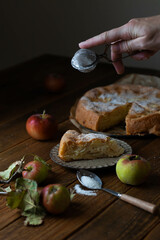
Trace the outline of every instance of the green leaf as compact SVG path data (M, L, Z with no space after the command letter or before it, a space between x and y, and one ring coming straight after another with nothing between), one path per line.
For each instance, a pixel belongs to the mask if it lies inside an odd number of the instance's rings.
M16 189L18 189L25 190L26 192L23 198L23 200L21 204L21 209L24 211L26 211L30 209L35 208L38 204L39 206L39 194L37 190L37 185L36 181L31 180L22 178L18 178L16 181L15 185Z
M3 189L8 193L12 191L10 186L9 186L5 188Z
M51 165L47 163L45 162L47 161L45 161L40 157L36 155L34 157L35 162L36 161L40 161L41 162L48 167L49 170L51 170Z
M43 220L45 216L45 214L43 213L34 214L29 212L24 212L23 211L22 216L25 216L26 218L24 222L24 224L25 226L30 225L41 225L43 222Z
M9 185L8 187L4 188L0 187L0 194L7 194L12 191Z
M23 203L22 201L23 205L21 207L22 210L24 211L33 210L31 211L36 212L36 209L39 205L39 194L40 193L36 192L33 194L29 191L27 191L23 199Z
M21 212L22 216L26 216L26 219L24 223L26 225L38 225L42 224L45 213L44 209L40 205L40 195L37 189L37 184L35 181L27 179L21 178L17 178L16 181L15 185L16 191L9 193L9 197L8 195L7 200L8 206L10 206L12 208L17 208L21 209Z
M7 205L12 209L19 208L25 194L25 190L23 191L13 191L8 193L7 200Z
M14 176L18 173L21 173L23 169L22 166L24 162L24 157L19 161L14 162L8 167L9 168L3 171L0 171L0 177L2 178L1 182L9 182L13 177Z
M74 189L70 189L70 200L72 201L74 197L76 194L75 195L75 190Z
M33 180L22 178L17 178L15 184L15 188L18 189L27 190L25 189L32 191L36 191L37 189L37 182Z

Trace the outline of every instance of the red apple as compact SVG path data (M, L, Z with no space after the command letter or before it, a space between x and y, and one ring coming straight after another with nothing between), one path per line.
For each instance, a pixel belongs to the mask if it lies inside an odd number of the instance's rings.
M22 174L23 178L30 179L30 180L34 180L38 183L40 183L44 181L47 177L49 172L49 167L47 165L40 161L35 160L30 162L28 162L24 167L24 171L23 169Z
M55 92L53 93L60 92L62 89L63 91L63 89L65 85L65 81L63 77L64 76L62 76L58 74L52 73L53 74L49 74L48 77L47 75L44 82L45 84L46 89L50 92Z
M49 184L51 185L47 185L42 191L42 201L45 208L49 213L55 214L59 214L65 211L68 207L70 203L70 194L67 188L60 184Z
M27 119L26 125L26 129L29 135L33 138L37 140L47 140L53 138L57 132L57 125L54 118L50 114L46 114L44 110L43 114L35 114L31 116Z
M138 185L144 182L150 173L151 169L150 163L142 157L138 155L123 155L118 161L116 165L116 173L119 179L124 183L132 185Z

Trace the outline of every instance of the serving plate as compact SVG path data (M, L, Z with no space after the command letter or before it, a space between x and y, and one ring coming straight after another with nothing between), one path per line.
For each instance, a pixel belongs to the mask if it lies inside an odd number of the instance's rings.
M59 144L58 144L51 149L50 154L51 159L56 163L64 167L75 169L92 169L103 168L115 165L120 157L124 155L125 154L132 154L132 149L130 145L123 141L118 139L114 139L118 142L119 145L123 147L125 151L124 152L121 156L117 157L100 158L96 159L88 160L79 160L67 162L64 161L58 156Z

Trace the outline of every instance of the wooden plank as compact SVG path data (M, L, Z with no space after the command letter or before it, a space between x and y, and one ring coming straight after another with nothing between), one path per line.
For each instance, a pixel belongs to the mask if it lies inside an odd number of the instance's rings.
M155 225L159 222L159 216L154 216L139 209L138 209L119 200L115 202L109 207L101 214L97 218L90 222L81 230L77 232L71 237L66 239L72 240L77 239L75 240L84 239L88 240L93 239L100 239L115 240L142 239L153 227ZM130 190L128 193L133 194Z
M0 207L1 205L0 209L1 213L0 222L0 230L1 230L10 224L16 219L20 218L20 214L18 209L12 210L7 206L6 205L6 197L4 196L0 196Z
M154 230L151 230L149 234L144 238L142 239L147 240L159 240L160 238L160 223L158 224L157 225L157 226L152 229Z

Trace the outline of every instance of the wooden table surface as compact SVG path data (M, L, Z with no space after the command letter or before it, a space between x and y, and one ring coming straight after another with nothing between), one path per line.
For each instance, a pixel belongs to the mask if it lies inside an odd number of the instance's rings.
M76 99L89 89L97 86L106 85L114 82L119 78L111 65L103 64L98 66L95 71L87 74L80 73L72 68L68 58L45 55L38 58L10 69L0 72L0 171L4 170L13 162L19 160L26 154L30 153L37 154L53 166L53 173L49 183L60 183L65 185L68 189L74 187L78 182L76 179L76 170L68 169L58 165L51 160L49 154L52 147L59 143L61 137L64 132L69 129L76 129L69 120L69 112ZM105 192L99 191L96 196L86 196L76 194L71 205L65 213L60 216L53 216L48 214L45 218L43 225L35 227L29 226L24 226L24 219L17 210L11 210L6 204L6 197L0 195L0 239L10 240L11 239L42 239L95 240L105 239L110 240L133 240L160 240L160 217L157 215L153 215L129 204ZM134 187L123 184L119 181L115 173L115 166L103 169L94 170L102 179L104 186L120 192L125 193L149 202L156 204L160 204L160 137L151 137L127 138L121 138L129 144L130 144L135 154L140 154L151 162L152 166L152 173L145 184ZM58 123L59 131L58 135L55 140L45 141L37 141L31 138L27 133L25 129L25 124L28 117L34 113L41 113L44 109L49 113L54 115ZM44 79L47 74L52 72L64 75L67 83L64 91L58 94L48 93L44 87ZM152 74L160 76L160 72L151 70L128 68L125 73L135 73Z

